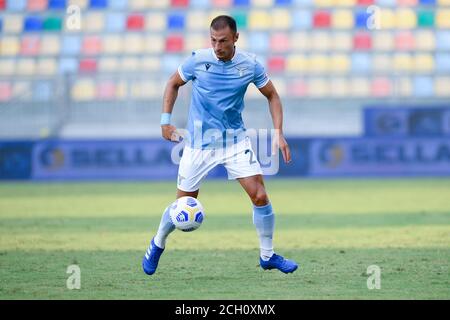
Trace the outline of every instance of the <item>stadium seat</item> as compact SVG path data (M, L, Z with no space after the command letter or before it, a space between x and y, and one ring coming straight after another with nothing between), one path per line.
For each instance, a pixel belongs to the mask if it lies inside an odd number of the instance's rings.
M12 76L15 74L16 66L16 60L14 59L0 59L0 76Z
M48 8L48 4L47 0L28 0L27 5L27 11L43 11Z
M95 97L96 93L96 89L95 84L92 80L88 79L80 79L82 80L77 80L77 82L72 86L71 90L71 94L72 98L76 101L84 101L91 100Z
M377 5L382 8L387 7L394 7L396 5L397 1L398 0L375 0L374 4Z
M26 18L24 24L24 31L27 32L40 32L43 28L43 22L41 18L33 16L30 16Z
M352 50L353 45L352 40L353 40L350 34L346 32L334 32L331 37L331 49L334 51L348 51Z
M342 98L347 97L349 96L351 92L351 88L349 84L349 82L346 78L338 77L339 78L335 78L331 79L329 86L330 88L330 95L333 97L337 97Z
M434 5L436 4L436 0L419 0L419 2L420 4L425 6L428 5Z
M401 73L406 73L404 72L410 73L412 70L413 66L413 62L414 62L410 54L402 53L397 53L393 55L393 64L394 70Z
M263 52L267 52L269 47L269 37L267 33L265 32L251 32L249 36L249 45L250 49L256 53Z
M46 31L61 31L62 29L62 19L59 17L47 17L43 22L43 30Z
M415 40L415 44L416 50L427 51L432 51L436 49L436 44L435 35L433 31L424 30L420 30L416 32L414 36Z
M33 83L32 90L32 96L34 101L42 102L49 101L51 100L53 96L55 91L51 82L49 81L41 81Z
M395 36L395 49L398 51L409 51L414 50L415 46L415 40L413 34L409 31L399 31Z
M58 69L58 73L63 74L72 74L77 72L78 70L78 59L74 58L61 58L59 62Z
M259 10L251 10L249 14L249 30L268 30L271 26L271 22L272 20L270 15L267 11Z
M1 81L0 84L0 102L3 102L11 100L12 96L12 86L10 82Z
M353 27L354 25L354 18L353 14L351 10L335 10L332 15L332 22L331 24L334 29L349 29Z
M102 54L111 55L117 55L122 54L124 46L123 40L121 35L115 34L107 34L101 38L101 42Z
M0 10L5 10L6 6L6 0L0 0Z
M16 56L19 52L20 48L19 39L16 37L10 36L0 37L0 55L3 56Z
M235 7L240 6L249 6L250 4L250 0L233 0L233 4Z
M128 0L113 0L115 1L110 1L108 2L108 6L110 10L126 10L128 5Z
M90 6L88 6L92 9L106 9L108 4L108 1L106 0L90 0Z
M59 36L53 35L43 35L41 39L40 50L40 54L43 55L48 55L46 56L52 55L52 56L60 54L60 41Z
M192 31L207 31L209 27L209 23L207 20L207 13L203 11L197 10L189 12L188 11L186 18L186 29Z
M308 66L309 62L307 58L303 55L299 54L292 54L287 57L286 64L286 71L289 73L294 73L303 74L307 72L308 70Z
M251 7L257 7L268 8L273 6L273 4L274 0L250 0L250 3Z
M39 54L40 48L40 37L35 35L31 36L23 36L21 42L20 54L24 56L35 56Z
M435 15L433 11L424 11L422 10L418 12L418 16L417 18L418 22L417 23L419 28L429 28L434 27L435 23Z
M436 13L436 26L439 28L450 28L450 9L438 9Z
M101 80L96 84L95 91L95 97L100 100L112 100L116 98L116 83L112 81L106 80Z
M377 54L373 56L372 61L372 66L374 73L388 73L392 72L393 64L390 55L384 54Z
M311 50L320 51L329 51L331 47L332 43L330 37L330 33L321 31L318 31L311 33L310 40L310 46Z
M353 97L366 97L370 95L370 84L367 78L365 77L352 77L350 80L350 95Z
M8 14L4 16L3 21L3 32L5 33L18 34L22 32L23 28L23 16L19 14Z
M82 44L82 54L86 56L93 55L97 55L101 52L102 46L102 45L101 41L99 37L95 35L88 35L84 37Z
M268 67L268 71L271 73L277 73L282 72L285 70L286 64L285 57L283 56L273 56L268 58L268 63L267 61Z
M65 0L48 0L48 9L53 10L65 10L67 6L67 1Z
M415 77L413 81L414 93L415 97L429 97L433 95L434 93L434 89L433 78L431 77L425 77L420 76L422 77Z
M286 80L282 77L273 76L272 78L271 76L271 80L276 88L281 97L286 95ZM259 98L261 97L261 93L259 92L257 92L257 97ZM252 87L254 87L253 85Z
M393 94L398 95L402 97L409 97L413 95L413 85L410 77L400 77L396 79L395 80L393 86Z
M35 74L36 64L34 59L28 58L22 58L17 61L16 70L17 75L22 75L31 76Z
M278 52L276 53L283 52L287 52L290 48L290 44L288 35L284 33L274 33L271 35L270 42L270 50L273 52Z
M236 11L231 14L231 16L235 19L237 26L238 30L244 30L248 28L248 22L247 13L243 12L238 12Z
M91 11L90 12L83 15L83 21L82 26L83 32L91 33L92 32L100 32L104 30L105 24L105 16L103 12Z
M416 27L417 25L417 19L416 14L413 9L407 8L399 8L396 13L396 27L400 29L411 29Z
M436 42L437 50L450 50L450 31L436 31Z
M182 52L184 49L184 39L182 35L174 34L170 35L166 38L165 48L165 51L169 53L173 53Z
M165 14L157 12L153 13L150 13L146 15L146 22L145 20L146 30L149 31L155 32L158 31L163 31L167 28L166 22L166 18Z
M79 61L79 72L86 73L92 73L97 71L97 61L94 59L88 58L84 58Z
M171 7L176 8L185 8L189 6L189 0L171 0Z
M355 11L354 14L354 19L355 23L354 23L356 28L366 28L367 26L367 21L370 16L371 15L364 10L360 10L362 11Z
M81 10L88 9L88 0L69 0L69 5L74 5L80 8Z
M164 73L168 74L172 74L178 69L179 65L183 62L186 57L185 55L167 54L163 56L161 63L161 68Z
M160 59L157 57L146 57L141 59L141 67L143 71L158 72L161 70L161 59Z
M196 8L205 9L210 7L210 3L209 0L189 0L189 6L193 8Z
M308 72L314 74L325 74L329 72L330 67L330 63L329 58L325 55L320 54L314 55L316 54L309 56Z
M181 13L170 13L167 18L168 20L167 24L168 28L168 29L175 30L181 30L185 28L185 15Z
M144 37L143 49L145 53L158 54L163 54L165 49L165 40L163 36L156 34L151 34Z
M401 7L406 6L416 6L418 2L418 0L397 0L397 5Z
M220 8L228 8L232 6L232 0L212 0L211 3L213 7Z
M378 31L373 33L373 46L374 50L381 51L392 51L394 48L395 44L393 34L392 32L384 31L380 30Z
M436 72L442 73L446 73L450 74L450 53L437 53L435 59L436 68ZM449 86L449 90L450 92L450 88Z
M372 39L370 34L369 33L360 31L360 32L355 33L353 40L353 46L354 50L362 51L366 51L371 49L372 47Z
M434 61L432 54L420 53L420 54L416 54L413 59L413 65L416 73L426 73L431 74L434 70L435 68ZM450 68L448 68L447 71L450 71ZM437 66L439 67L438 63Z
M383 7L380 12L379 14L380 16L380 28L383 29L392 29L396 27L396 16L393 10L389 9L387 9Z
M315 6L321 8L319 7L324 7L329 8L334 6L334 0L313 0L313 2Z
M439 76L434 79L435 94L439 97L450 97L450 90L447 88L450 88L450 77L446 76Z
M126 54L140 54L143 52L144 46L144 37L142 34L138 33L127 33L129 34L125 34L123 41L124 45L123 52Z
M124 58L123 56L120 62L121 71L126 73L129 72L134 72L139 71L140 63L139 59L134 57L125 56Z
M326 11L317 11L314 13L313 20L313 26L316 28L326 28L330 27L331 23L331 16L330 12Z
M277 6L291 6L293 4L293 0L275 0L274 5Z
M120 12L110 12L106 14L105 27L105 31L110 32L118 32L123 31L125 30L126 22L126 18L124 14Z
M302 79L296 79L292 81L289 81L287 89L287 92L289 96L298 97L303 97L308 95L307 87L307 83Z
M308 96L312 97L313 98L320 98L329 97L330 95L330 86L329 82L322 78L313 78L308 81L308 87L307 92L308 90Z
M138 0L134 0L132 1L141 2L143 7L145 8L154 9L168 9L170 6L170 0L162 0L154 1Z
M6 8L8 11L17 12L21 12L25 10L27 1L25 0L9 0L7 1L6 2Z
M29 94L31 91L31 82L29 81L24 80L20 80L13 83L12 84L12 97L19 98L23 101L30 100L31 100L31 95Z
M357 1L355 0L335 0L335 6L346 7L353 7L355 6Z
M110 72L115 73L113 72L118 72L120 68L120 64L118 58L114 57L101 57L98 62L98 69L97 67L98 72L103 72L107 73Z
M308 32L293 32L290 37L290 41L292 50L296 52L300 52L308 50L310 50L311 44L311 42L310 37Z
M285 9L275 9L271 11L272 21L271 20L271 25L274 30L286 30L290 29L292 25L291 20L291 16L289 11Z
M329 59L329 68L330 72L335 73L342 74L346 73L350 70L351 64L349 58L344 54L333 54Z
M372 65L372 61L369 55L370 54L362 53L353 53L351 56L351 64L352 72L355 73L367 73L371 71Z
M81 40L79 36L73 35L66 35L62 38L61 49L61 53L64 55L78 55L81 49Z
M375 97L386 97L390 95L391 93L392 88L391 82L388 78L382 77L377 77L372 80L371 85L371 95Z
M437 0L437 3L442 6L450 6L450 0Z
M0 17L0 33L4 32L3 31L3 24L2 17Z
M313 22L312 13L308 10L297 10L292 13L292 22L294 29L308 29L312 26Z
M187 34L185 44L185 52L188 54L195 50L197 50L201 48L207 48L209 45L209 38L204 34ZM242 40L242 34L239 39L239 48L243 49Z
M127 17L126 25L126 29L129 31L140 31L144 29L145 25L145 18L143 15L139 14L132 14Z

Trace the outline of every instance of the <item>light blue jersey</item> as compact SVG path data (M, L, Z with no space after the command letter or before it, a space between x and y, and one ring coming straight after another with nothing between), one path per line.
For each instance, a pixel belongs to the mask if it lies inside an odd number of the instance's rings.
M244 97L249 83L254 83L257 88L262 88L268 83L269 79L263 67L256 59L255 55L236 49L233 58L229 61L224 62L216 58L213 48L194 51L191 56L182 63L178 69L179 76L186 82L191 81L193 86L187 128L189 135L186 142L194 148L214 148L226 144L240 142L245 136L245 129L241 114L244 108Z

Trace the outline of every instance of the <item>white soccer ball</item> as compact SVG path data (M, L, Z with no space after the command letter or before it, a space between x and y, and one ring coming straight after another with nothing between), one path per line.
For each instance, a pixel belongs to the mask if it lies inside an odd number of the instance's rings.
M181 197L175 201L170 205L170 217L172 222L176 228L182 231L187 232L193 231L199 228L203 221L205 215L203 207L201 203L195 198L188 196L184 196L186 197Z

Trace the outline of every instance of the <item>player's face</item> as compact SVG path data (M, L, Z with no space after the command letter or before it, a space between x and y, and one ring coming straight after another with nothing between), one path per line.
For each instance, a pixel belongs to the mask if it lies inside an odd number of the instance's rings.
M233 57L234 53L234 47L239 35L238 33L234 33L228 26L219 30L210 29L211 44L218 59L225 61L229 60Z

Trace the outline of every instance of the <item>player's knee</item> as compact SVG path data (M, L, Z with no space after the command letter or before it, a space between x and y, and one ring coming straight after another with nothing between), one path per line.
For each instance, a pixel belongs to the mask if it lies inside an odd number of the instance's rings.
M266 192L264 191L266 190L262 190L255 193L251 198L252 201L255 206L263 206L268 204L269 202L269 200Z

